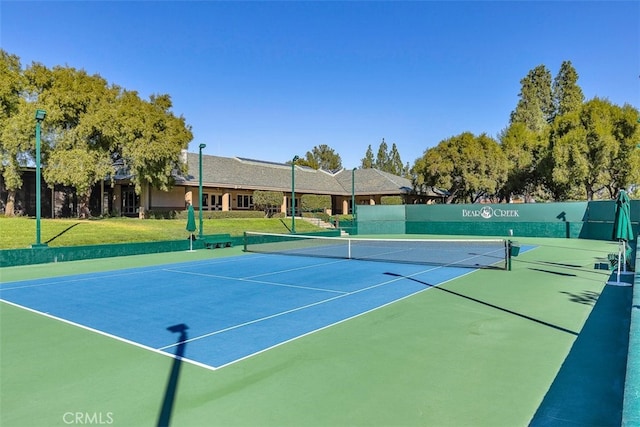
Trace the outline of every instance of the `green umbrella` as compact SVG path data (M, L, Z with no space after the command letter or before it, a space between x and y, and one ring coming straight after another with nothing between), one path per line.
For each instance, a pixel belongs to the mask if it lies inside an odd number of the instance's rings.
M613 238L617 240L622 240L626 242L634 239L633 235L633 231L630 218L630 200L625 190L620 190L616 203L616 210L615 217Z
M620 190L616 203L616 208L613 235L613 239L618 240L619 244L617 268L617 282L606 282L609 284L615 284L620 285L621 267L624 275L626 273L627 261L631 251L627 249L627 242L634 239L630 216L630 200L625 190Z
M189 232L190 250L192 250L193 233L196 231L196 226L194 209L192 205L190 204L189 203L188 210L188 217L187 221L186 230Z

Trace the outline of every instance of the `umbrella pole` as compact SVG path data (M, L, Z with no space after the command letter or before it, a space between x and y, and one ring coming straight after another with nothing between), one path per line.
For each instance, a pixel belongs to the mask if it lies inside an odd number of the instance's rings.
M617 275L617 281L619 284L620 280L620 274L621 266L620 266L624 252L624 250L623 249L621 254L620 244L618 247L619 252L618 255Z
M626 242L620 239L618 247L618 260L616 268L616 281L608 281L606 285L627 286L632 286L632 284L625 282L620 280L621 275L626 274L626 266L621 268L621 263L626 264ZM620 271L623 269L624 267L624 271Z

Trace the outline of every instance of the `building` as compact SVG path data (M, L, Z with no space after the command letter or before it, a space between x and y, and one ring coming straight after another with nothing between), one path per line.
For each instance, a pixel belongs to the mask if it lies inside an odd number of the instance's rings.
M254 210L253 192L257 190L283 192L283 200L280 210L290 216L291 208L292 183L295 179L296 215L300 215L301 197L307 194L331 196L331 205L326 208L330 215L347 214L352 211L352 197L359 204L380 205L384 196L400 196L404 203L423 203L443 199L443 194L437 192L418 196L413 194L411 180L374 169L339 170L335 172L313 169L309 167L241 158L232 158L208 155L202 155L202 197L199 196L199 154L183 152L183 160L187 165L187 174L176 174L174 185L168 192L146 187L138 194L126 173L120 172L115 176L113 186L110 180L97 184L93 191L90 203L92 215L105 214L146 217L148 212L183 211L189 203L193 203L195 210L216 211ZM77 199L72 189L60 186L50 189L45 186L42 192L42 217L74 216L77 209ZM25 169L23 173L24 186L16 196L16 207L25 215L35 215L35 174L33 169ZM0 176L0 200L5 201L7 194Z

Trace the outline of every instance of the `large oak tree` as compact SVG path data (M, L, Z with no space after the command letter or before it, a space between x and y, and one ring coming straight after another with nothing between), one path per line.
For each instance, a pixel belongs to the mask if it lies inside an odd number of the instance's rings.
M0 90L3 102L3 114L0 118L0 136L2 144L2 172L10 197L22 184L19 175L20 166L26 166L34 160L33 115L36 109L44 109L47 113L42 132L42 152L43 176L49 185L62 184L76 188L79 200L79 217L89 216L88 204L94 184L114 176L117 164L128 172L139 195L148 184L155 188L166 190L172 185L173 172L184 167L179 157L193 137L190 128L183 117L176 117L171 111L172 103L169 95L152 95L148 101L142 100L135 91L129 91L115 85L111 85L99 75L89 75L83 70L59 66L50 69L36 62L22 71L18 58L2 52L2 83ZM15 81L11 89L5 89L5 82ZM7 214L12 214L14 209L6 209Z
M482 198L488 198L494 200L506 181L507 173L507 160L497 141L484 134L476 136L469 132L466 132L442 141L435 147L428 149L421 158L417 159L414 168L418 188L433 186L448 191L447 203L458 202L475 202Z

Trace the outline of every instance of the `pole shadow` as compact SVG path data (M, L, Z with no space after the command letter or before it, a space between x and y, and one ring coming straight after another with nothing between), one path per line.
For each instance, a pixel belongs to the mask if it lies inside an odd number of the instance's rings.
M80 224L81 223L75 223L73 224L62 231L55 236L46 241L45 243L48 244L69 231Z
M189 327L185 324L178 324L166 328L171 332L180 334L176 343L176 349L171 371L168 380L163 403L156 427L169 427L172 413L175 399L182 362L185 352L186 346L186 342L188 338L186 331Z
M386 272L384 274L402 278L413 281L437 290L448 293L491 308L516 316L566 333L573 335L578 335L578 333L568 329L521 313L484 301L444 288L427 283L409 276L406 276L394 273Z

